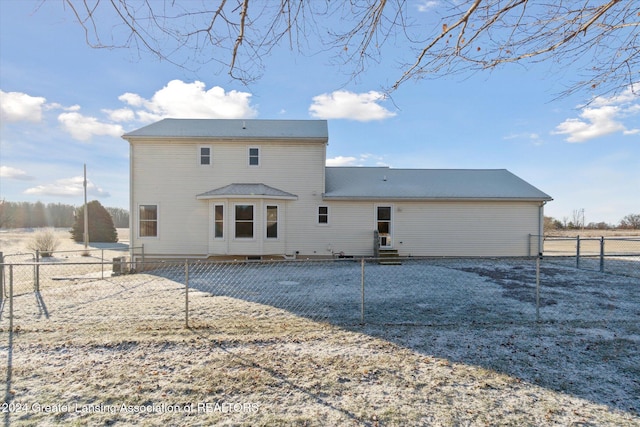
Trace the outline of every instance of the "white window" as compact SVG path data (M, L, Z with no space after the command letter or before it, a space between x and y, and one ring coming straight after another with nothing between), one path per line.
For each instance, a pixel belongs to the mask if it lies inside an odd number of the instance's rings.
M278 239L278 206L274 205L266 205L266 239Z
M247 205L239 204L235 206L235 238L240 239L252 239L254 236L254 205Z
M203 166L208 166L212 164L212 147L210 146L200 146L199 149L199 164Z
M259 147L249 147L248 152L248 162L249 166L260 166L260 151Z
M158 237L158 205L152 204L146 205L139 205L139 237Z

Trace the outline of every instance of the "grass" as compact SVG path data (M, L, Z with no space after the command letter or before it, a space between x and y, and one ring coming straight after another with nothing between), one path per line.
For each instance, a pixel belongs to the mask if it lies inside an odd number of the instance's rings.
M303 318L272 306L194 291L189 301L195 316L189 329L184 328L184 288L177 282L144 274L91 281L74 281L41 291L49 317L40 312L31 293L15 298L15 329L9 332L6 307L0 320L0 376L6 379L5 401L25 410L3 413L5 425L324 425L639 425L637 401L604 383L597 376L606 371L622 387L638 387L638 324L607 325L542 323L477 325L466 323L437 327L373 324L334 325ZM599 360L604 356L618 360L615 365ZM586 347L601 346L594 354ZM584 378L593 369L593 379Z
M55 259L41 269L41 301L33 293L32 267L14 273L24 279L14 303L14 329L9 330L7 299L0 316L0 375L7 412L2 412L4 426L71 425L376 425L583 425L640 426L640 303L639 280L545 264L542 280L542 323L533 322L532 262L523 266L502 262L450 261L426 270L416 268L409 279L407 267L368 267L367 278L380 279L381 284L368 283L367 324L360 326L358 304L347 305L347 287L359 283L358 277L345 278L348 267L276 277L279 272L268 270L266 282L244 287L234 284L237 295L209 292L210 278L194 276L190 300L191 328L184 328L184 285L178 282L146 274L100 278L85 276L97 267L86 264L67 268ZM279 286L303 302L301 309L323 310L349 321L333 324L316 321L273 306L281 295L255 295L260 286ZM310 281L318 289L320 278L342 284L318 293L294 295L295 285L281 283ZM19 253L25 233L2 233L0 239L6 253ZM57 253L58 258L78 259L74 254ZM407 315L427 316L429 321L419 318L406 322ZM64 249L77 249L67 238ZM242 282L257 280L246 274Z

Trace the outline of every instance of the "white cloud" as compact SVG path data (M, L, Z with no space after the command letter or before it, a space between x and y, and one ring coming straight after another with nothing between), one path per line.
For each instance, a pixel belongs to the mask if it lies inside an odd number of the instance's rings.
M30 176L23 170L7 166L0 166L0 177L8 179L25 180L30 180L35 179L31 176Z
M357 157L349 156L338 156L326 159L326 165L329 166L374 166L372 165L381 166L388 166L383 157L374 155L373 154L365 153L366 154L361 154Z
M164 87L156 92L150 100L134 93L126 93L117 98L128 106L118 109L103 109L104 118L82 115L80 105L65 107L58 103L47 103L44 97L35 97L19 92L0 92L1 118L3 122L29 121L38 122L43 119L43 112L55 109L64 111L57 116L63 130L69 133L76 140L89 141L92 137L102 135L118 137L125 133L124 128L119 123L127 123L137 120L143 122L153 122L167 117L178 118L249 118L257 116L257 110L250 103L251 94L247 92L227 91L217 85L207 91L203 82L186 83L179 80L172 80Z
M61 124L63 129L69 133L75 139L82 141L87 141L96 135L104 135L116 137L120 137L124 132L123 127L119 125L104 123L93 117L83 115L77 112L67 112L59 115L58 120Z
M309 108L309 112L314 117L322 119L347 119L363 121L381 120L395 116L396 114L386 109L377 103L385 100L386 96L382 93L374 91L359 94L347 91L335 91L329 94L321 94L313 98L313 103Z
M118 97L119 100L128 104L134 107L140 107L144 105L145 101L142 97L136 94L128 92Z
M110 120L117 122L127 122L135 120L135 112L128 108L121 108L123 109L112 110L104 109L103 112L107 114Z
M155 121L164 118L213 118L226 119L255 117L258 113L250 103L251 93L231 90L227 92L222 88L216 85L207 91L204 83L197 81L189 84L179 80L172 80L163 88L156 92L150 100L145 99L139 95L132 93L125 93L118 98L132 107L140 108L135 112L141 121Z
M592 139L620 131L621 132L626 130L625 125L615 120L620 113L620 108L612 106L604 106L597 108L584 108L580 115L581 119L574 118L568 119L557 126L554 134L561 134L568 135L565 141L572 142L583 142Z
M567 135L566 142L577 143L619 132L623 135L632 135L640 133L640 128L628 129L624 123L625 119L640 114L640 99L633 88L629 87L619 95L607 98L603 97L596 97L589 106L583 106L578 118L570 118L559 124L552 133L554 134Z
M355 166L358 160L356 157L350 157L338 156L333 158L328 158L326 161L326 165L329 166Z
M515 139L518 140L523 139L531 141L534 145L542 145L543 143L542 139L538 133L512 133L502 138L505 140L511 140Z
M419 12L426 12L436 7L439 3L438 1L430 0L423 0L418 3L417 8Z
M38 186L30 188L24 191L25 194L34 195L59 196L66 197L81 197L84 193L84 187L83 183L84 179L81 175L76 177L63 179L58 180L51 184ZM87 194L96 197L110 197L109 193L88 180L87 183Z
M38 122L42 120L42 112L46 99L42 97L35 97L19 92L5 92L0 90L0 114L1 122L16 122L21 121Z
M619 94L611 97L595 97L591 103L591 106L596 107L618 104L623 104L637 102L638 100L638 94L640 91L640 84L634 84L636 85L631 85ZM640 104L634 104L637 106Z

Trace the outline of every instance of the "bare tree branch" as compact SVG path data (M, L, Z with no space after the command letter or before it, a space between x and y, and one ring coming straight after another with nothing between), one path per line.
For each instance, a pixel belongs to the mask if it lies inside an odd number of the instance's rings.
M235 64L238 53L238 49L243 41L245 30L245 24L247 15L249 0L244 0L242 5L242 9L240 15L239 33L235 42L229 68L230 68L229 74L233 77L234 73Z
M406 0L351 0L347 2L324 0L285 0L262 2L255 0L208 0L201 3L170 0L62 0L84 31L87 45L98 48L136 48L179 66L218 63L221 68L212 72L226 71L233 78L247 83L261 76L263 60L286 40L289 48L303 54L332 53L341 66L349 68L352 78L368 70L372 62L401 64L397 70L387 67L394 82L387 90L391 92L410 80L486 70L513 63L528 64L547 61L560 68L577 62L583 71L567 92L595 89L599 94L620 92L640 82L640 8L636 0L534 0L441 0L420 5Z

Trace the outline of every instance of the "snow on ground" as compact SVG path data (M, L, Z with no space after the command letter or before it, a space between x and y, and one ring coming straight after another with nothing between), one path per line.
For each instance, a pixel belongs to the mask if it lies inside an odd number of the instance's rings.
M374 425L377 418L362 418L347 407L377 414L390 400L408 407L411 412L389 414L390 424L410 424L418 420L498 423L502 420L549 425L579 423L640 425L640 278L581 270L543 260L540 275L539 311L540 321L536 321L536 260L508 259L474 260L436 260L404 260L400 266L365 264L363 309L362 267L359 261L252 263L195 263L189 267L190 323L211 333L215 342L228 340L223 353L250 362L227 373L231 375L248 375L262 365L286 380L268 394L251 394L261 405L271 401L274 418L255 418L256 424L270 420L287 424L323 415L336 422L359 422ZM180 323L184 315L184 263L141 274L88 280L43 281L39 302L32 292L15 298L15 325L30 332L38 343L46 333L58 334L71 329L71 342L84 326L99 332L84 340L102 350L106 339L129 343L119 355L133 369L146 358L160 358L153 348L160 346L169 358L156 361L162 367L181 366L187 356L195 363L212 358L212 347L181 342L175 349L171 342L154 344L130 355L127 349L144 341L132 334L151 329L156 340L176 332L161 325ZM56 367L83 363L79 359L96 350L83 344L77 352L56 345L68 362L52 354ZM43 342L14 350L14 364L23 358L47 358ZM14 372L14 387L31 397L41 387L29 377ZM301 390L306 390L305 409L290 403ZM8 323L6 303L0 323L4 331ZM273 322L279 326L264 336L260 331ZM304 325L289 331L299 318L307 318ZM308 362L310 371L294 371ZM302 379L307 377L315 380L313 388ZM453 412L441 415L435 407ZM350 374L356 365L364 368ZM57 396L50 386L46 393ZM44 371L52 370L44 360ZM412 404L402 399L417 399Z
M640 279L575 269L543 260L540 273L539 310L540 323L536 321L536 260L507 259L473 260L405 260L401 266L388 266L368 263L365 268L364 303L364 326L360 326L362 307L361 264L353 261L325 263L226 264L204 265L190 272L189 285L201 291L281 308L302 316L323 320L390 341L423 353L493 369L559 391L566 392L620 409L640 413Z

